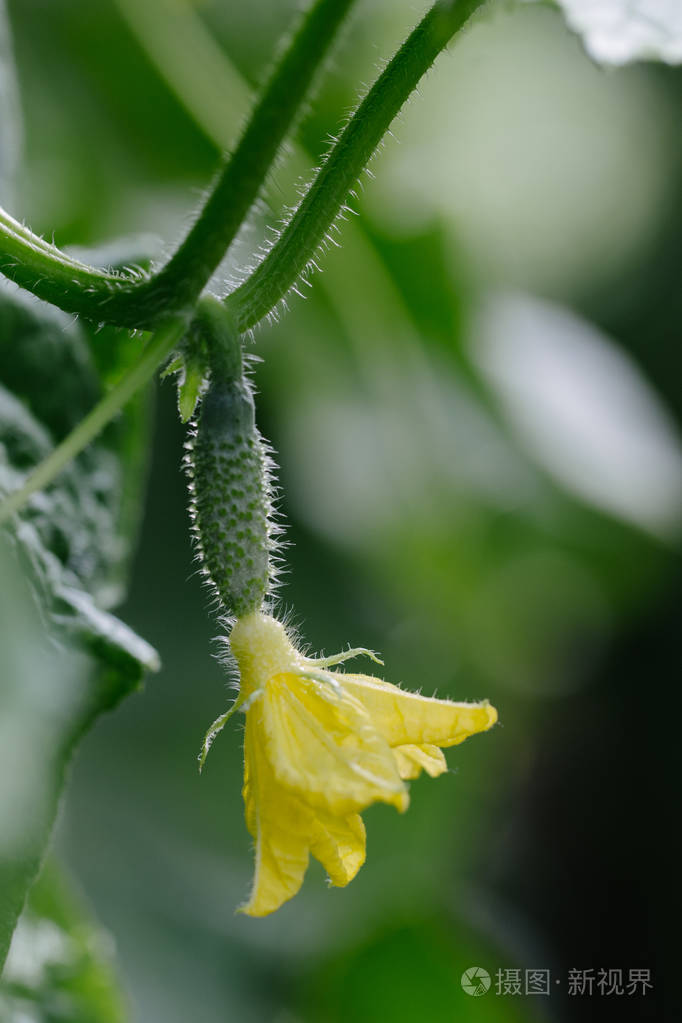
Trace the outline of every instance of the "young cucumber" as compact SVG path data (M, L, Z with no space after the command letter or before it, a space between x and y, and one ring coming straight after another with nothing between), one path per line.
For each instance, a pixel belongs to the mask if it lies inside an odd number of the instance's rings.
M266 444L255 425L255 410L252 389L240 366L233 376L214 365L209 386L203 397L188 448L187 466L190 478L191 514L196 542L204 573L227 613L238 618L261 607L274 581L273 553L274 541L271 472L272 461Z

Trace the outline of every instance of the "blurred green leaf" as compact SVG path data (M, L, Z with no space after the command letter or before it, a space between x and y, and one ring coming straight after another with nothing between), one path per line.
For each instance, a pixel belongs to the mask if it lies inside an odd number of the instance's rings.
M563 488L588 504L668 542L676 542L682 528L682 445L674 420L637 365L613 340L568 309L519 292L490 293L483 302L470 343L472 357L497 399L512 436Z
M54 866L49 864L33 888L15 933L0 988L0 1018L9 1020L44 1021L51 1023L121 1023L125 1018L123 1001L118 990L112 964L112 949L109 937L92 922L80 900Z
M680 440L667 412L634 363L607 338L574 314L527 296L489 295L467 303L461 267L446 267L436 229L415 238L380 239L381 250L414 319L416 330L386 330L390 306L345 360L332 346L320 353L319 330L298 331L294 340L270 351L265 368L280 412L274 434L281 452L290 507L329 544L356 558L357 568L381 579L399 613L419 620L446 640L467 688L452 695L496 698L497 688L549 696L574 690L588 678L621 616L642 602L660 577L665 557L658 538L677 543L682 505ZM535 449L513 421L501 376L514 391L516 415L534 427ZM425 277L441 283L430 303ZM375 288L373 315L378 315L379 299ZM412 262L427 269L407 270Z
M12 199L12 182L16 169L20 147L21 127L16 87L11 38L4 0L0 0L0 203L7 205Z
M66 634L114 670L139 682L144 670L159 666L155 652L107 612L122 596L122 569L128 553L133 512L130 506L134 491L139 490L143 422L138 408L124 413L120 420L66 469L48 489L34 497L20 515L13 538L30 565L44 609L62 636ZM0 491L11 492L94 405L102 389L86 335L78 325L30 297L4 287L0 293L0 364Z
M303 1019L323 1023L372 1023L379 1019L389 1019L394 1023L409 1023L416 1019L427 1019L432 1023L468 1023L530 1023L542 1017L530 999L497 996L493 985L482 997L474 998L464 992L461 983L462 973L473 965L486 969L492 979L500 958L500 950L460 921L426 917L409 922L398 920L333 959L308 976L302 994Z
M38 872L54 814L67 758L74 740L109 694L94 687L88 696L85 659L50 643L42 626L26 580L21 578L17 564L4 538L0 536L0 737L0 943L0 968L4 961L15 924L23 906L27 891Z

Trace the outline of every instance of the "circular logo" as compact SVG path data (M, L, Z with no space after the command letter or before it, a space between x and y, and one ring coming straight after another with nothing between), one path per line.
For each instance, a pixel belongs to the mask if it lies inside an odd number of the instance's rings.
M471 996L476 997L484 995L489 989L491 985L491 979L490 975L483 967L473 966L465 970L461 978L461 985L464 992Z

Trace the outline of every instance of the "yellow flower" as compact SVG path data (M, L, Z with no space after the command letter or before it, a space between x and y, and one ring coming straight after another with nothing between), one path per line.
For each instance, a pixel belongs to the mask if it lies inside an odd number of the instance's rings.
M365 860L365 828L359 813L375 801L390 803L402 812L408 808L409 796L405 780L417 777L422 769L434 778L448 769L441 748L456 745L474 733L489 729L497 720L497 711L487 702L471 704L422 697L370 676L329 671L330 667L358 654L374 655L365 650L351 650L331 658L307 658L295 648L280 621L258 612L236 621L229 642L240 672L240 693L235 705L210 728L200 759L202 766L214 737L237 708L246 711L244 796L247 826L256 843L255 876L251 896L241 911L256 917L270 914L300 890L311 852L324 866L333 885L345 886L355 875Z

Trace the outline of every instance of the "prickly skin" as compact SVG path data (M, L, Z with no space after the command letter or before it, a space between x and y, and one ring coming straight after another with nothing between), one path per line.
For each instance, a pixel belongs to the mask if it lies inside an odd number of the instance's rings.
M272 582L271 556L273 547L270 524L272 509L267 447L256 428L253 396L248 381L243 377L235 380L216 379L212 382L202 400L188 459L188 468L191 482L193 527L204 572L228 615L240 617L261 607Z

